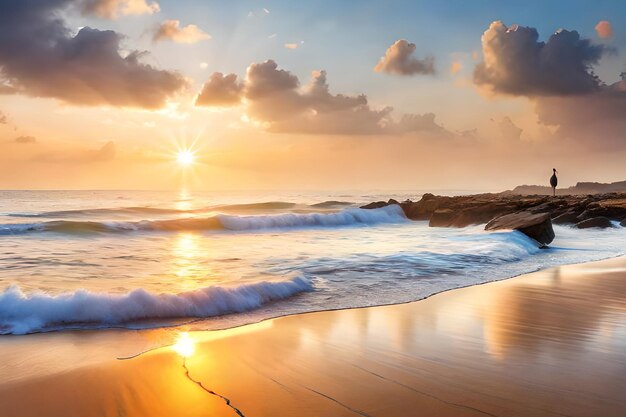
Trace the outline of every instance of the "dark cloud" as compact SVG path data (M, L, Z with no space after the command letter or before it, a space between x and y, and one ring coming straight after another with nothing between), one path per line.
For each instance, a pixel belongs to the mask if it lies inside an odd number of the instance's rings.
M509 28L500 21L492 23L482 36L483 61L476 66L474 73L474 81L477 85L485 87L494 92L514 95L537 96L569 95L589 93L600 89L601 83L597 76L593 73L592 68L608 50L605 46L592 44L590 40L581 38L578 32L560 29L549 38L547 42L539 42L537 29L515 25Z
M86 27L73 36L61 17L61 13L82 3L70 0L3 0L0 4L0 83L26 95L55 98L76 105L105 105L154 109L162 107L170 97L187 85L185 79L177 73L159 70L140 61L145 52L131 51L126 57L120 54L121 35L113 31L103 31Z
M240 104L242 98L243 88L243 83L238 80L236 74L230 74L224 75L219 72L214 72L203 86L201 91L198 96L195 103L196 106L221 107L226 107Z
M259 99L274 95L278 93L288 92L296 90L299 86L299 79L288 71L278 69L278 64L271 59L261 63L253 63L247 68L246 77L246 97L253 99Z
M15 138L15 142L21 144L29 144L36 143L36 138L32 136L20 136Z
M385 72L390 74L399 75L434 74L434 57L428 57L421 59L413 57L416 47L415 43L410 43L406 40L402 39L397 41L388 48L384 56L382 57L374 68L375 72Z
M245 88L248 116L258 121L270 124L268 130L276 132L302 133L351 134L381 133L389 121L390 107L377 111L370 108L365 95L349 96L339 94L335 95L330 93L325 71L314 71L309 85L302 89L296 76L285 70L279 70L275 61L269 60L262 63L256 63L248 66Z
M593 67L601 57L613 50L601 45L593 45L590 40L581 38L576 31L559 30L550 37L547 42L538 42L538 32L534 28L515 26L508 28L500 21L492 23L482 37L483 51L483 61L475 67L474 82L497 93L530 97L540 123L555 128L553 139L561 140L563 146L578 145L589 148L597 147L611 149L626 145L626 138L623 133L626 129L626 80L607 85L594 74ZM518 138L522 131L506 118L498 124L504 137Z

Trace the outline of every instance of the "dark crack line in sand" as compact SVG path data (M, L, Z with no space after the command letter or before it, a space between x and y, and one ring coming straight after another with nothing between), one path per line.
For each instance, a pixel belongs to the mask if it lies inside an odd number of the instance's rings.
M348 410L356 414L366 417L371 417L370 415L362 411L353 408L328 395L311 388L306 386L302 385L302 387L312 392L332 401L343 407Z
M423 395L451 406L457 407L477 412L486 415L493 417L499 417L498 415L487 412L480 409L465 405L445 400L436 396L419 390L415 388L395 380L376 373L360 366L353 364L351 365L355 367L374 376L403 387L419 394Z
M437 378L440 382L440 383L455 387L468 392L506 402L511 402L513 401L530 409L531 410L539 411L564 417L571 417L570 415L561 413L555 411L531 406L520 400L515 400L498 395L491 394L487 392L478 391L452 382L451 383L450 378L446 378L429 371L422 369L413 369L409 370L398 365L388 364L386 365L413 375L424 376L430 378ZM605 401L608 400L596 395L592 397ZM615 402L621 405L621 402L612 401ZM533 383L529 382L527 383L531 384Z
M218 397L225 401L226 405L232 409L233 409L236 414L241 417L245 417L245 415L236 407L232 404L230 399L204 386L202 382L194 379L190 375L189 370L186 365L186 360L184 360L182 365L185 370L185 376L191 381L200 387L201 389L210 394Z
M270 380L292 395L294 395L293 391L286 385L272 377L261 371L256 367L251 365L248 361L247 361L243 359L241 361L261 376Z

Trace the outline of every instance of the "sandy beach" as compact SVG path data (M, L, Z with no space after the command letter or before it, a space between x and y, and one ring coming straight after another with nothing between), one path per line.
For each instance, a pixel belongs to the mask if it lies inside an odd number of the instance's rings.
M558 267L503 281L445 292L421 301L399 305L294 315L223 331L190 332L182 354L168 345L122 361L150 347L173 343L182 330L64 332L3 338L0 349L3 359L0 390L1 416L227 416L240 414L247 416L386 416L409 415L436 416L620 416L626 414L626 326L626 257L598 262Z

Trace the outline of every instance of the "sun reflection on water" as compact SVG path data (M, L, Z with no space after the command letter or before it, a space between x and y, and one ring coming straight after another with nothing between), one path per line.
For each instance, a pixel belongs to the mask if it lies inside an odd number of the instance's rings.
M187 291L196 289L200 286L206 283L207 278L211 276L211 271L207 270L206 265L202 262L203 258L201 251L202 242L201 241L202 236L195 233L180 233L176 238L172 246L172 273L181 280L178 284L181 290ZM203 251L207 250L204 247Z

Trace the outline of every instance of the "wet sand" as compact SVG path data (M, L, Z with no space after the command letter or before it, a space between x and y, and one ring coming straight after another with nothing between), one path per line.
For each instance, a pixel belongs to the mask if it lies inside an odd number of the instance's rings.
M149 347L170 343L177 335L175 330L75 332L0 338L0 413L1 417L52 416L238 416L357 416L626 416L626 257L611 260L554 268L503 281L450 291L411 304L305 314L281 318L225 331L190 332L194 351L185 359L171 347L163 347L126 360L117 360L117 356L130 356Z

